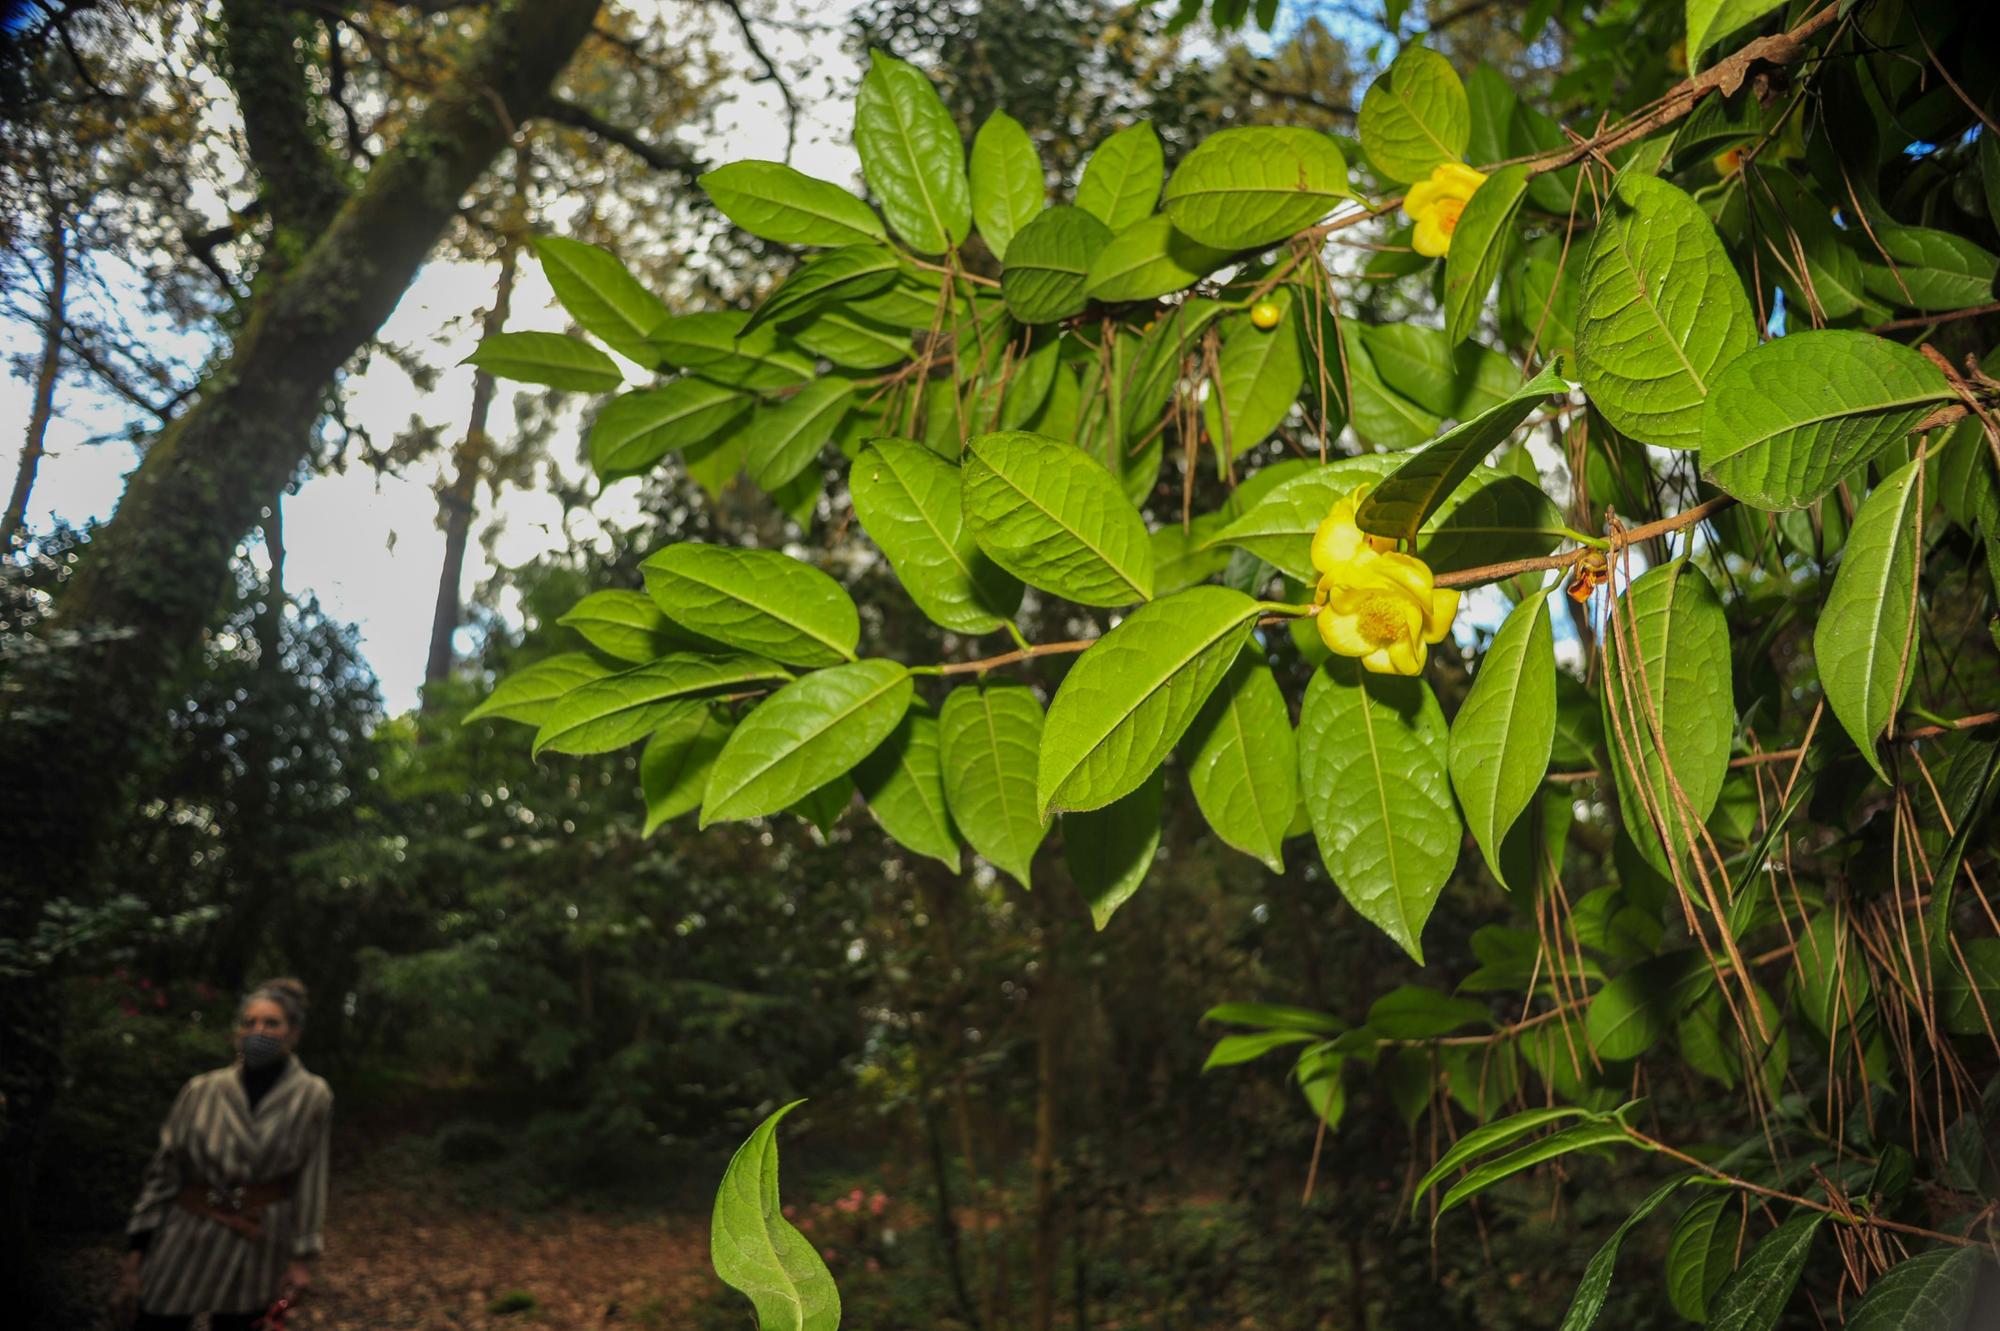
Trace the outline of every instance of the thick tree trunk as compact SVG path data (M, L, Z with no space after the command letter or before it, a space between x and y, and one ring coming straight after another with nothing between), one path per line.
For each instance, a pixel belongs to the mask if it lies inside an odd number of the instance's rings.
M0 529L0 546L9 545L23 535L28 503L45 450L47 430L52 418L53 398L59 372L66 319L66 290L69 265L65 221L59 210L52 209L45 246L50 271L42 351L37 373L32 407L15 481Z
M114 515L92 543L35 652L15 664L0 702L0 803L8 822L7 854L0 856L0 938L31 938L53 898L91 901L94 853L124 794L124 777L159 724L167 690L186 668L219 601L236 544L299 464L339 369L376 331L454 216L466 191L538 105L591 26L600 0L525 0L494 8L487 30L460 68L297 260L261 290L227 358L211 372L198 401L157 436ZM58 1081L60 1015L50 968L0 980L0 1097L0 1298L19 1308L34 1266L28 1214L35 1150Z

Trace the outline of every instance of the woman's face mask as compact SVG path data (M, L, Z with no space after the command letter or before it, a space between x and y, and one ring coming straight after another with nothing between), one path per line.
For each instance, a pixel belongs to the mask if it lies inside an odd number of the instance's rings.
M240 1037L239 1046L245 1065L253 1068L269 1066L285 1058L287 1051L283 1040L275 1036L259 1032L253 1032Z
M239 1017L237 1044L247 1067L268 1066L285 1058L291 1027L282 1009L268 1000L258 1000L247 1005Z

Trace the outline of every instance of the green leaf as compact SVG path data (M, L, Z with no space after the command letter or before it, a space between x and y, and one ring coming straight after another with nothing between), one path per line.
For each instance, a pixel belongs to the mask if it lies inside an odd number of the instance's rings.
M666 306L635 278L615 255L597 246L562 237L536 236L529 241L558 300L579 325L612 349L649 368L654 364L648 335L669 316Z
M1879 227L1873 238L1895 267L1872 264L1863 265L1863 283L1868 294L1894 305L1921 310L1953 311L1992 301L1998 259L1974 242L1952 232L1918 227Z
M1642 443L1686 449L1700 444L1704 401L1723 367L1758 344L1756 322L1736 272L1700 205L1671 184L1653 177L1622 173L1593 239L1583 272L1576 349L1585 393L1616 429Z
M957 874L961 865L960 849L949 815L944 781L939 721L919 706L911 707L894 733L854 768L855 783L876 819L891 838L912 851L936 859Z
M1164 214L1147 217L1121 231L1100 250L1085 276L1085 294L1101 303L1150 300L1185 289L1227 262L1233 252L1201 245L1179 232Z
M1956 399L1942 373L1916 350L1860 331L1801 331L1752 349L1718 374L1700 424L1702 474L1739 500L1768 511L1790 510L1816 503L1847 475L1905 436L1939 405Z
M1711 1331L1769 1331L1776 1327L1802 1272L1814 1236L1827 1215L1820 1212L1798 1212L1759 1242L1739 1269L1722 1285L1711 1304L1709 1324Z
M749 1297L757 1313L759 1331L838 1331L841 1305L834 1280L812 1244L781 1215L778 1188L778 1157L774 1132L779 1121L802 1101L795 1101L767 1117L732 1158L718 1190L711 1225L711 1260L720 1280Z
M908 330L854 314L846 307L832 307L824 310L806 321L793 325L789 333L800 347L845 369L872 370L900 364L910 358L912 351Z
M747 656L711 656L677 652L632 669L585 682L567 692L546 712L532 748L535 757L546 751L582 755L610 752L649 736L676 707L677 701L790 679L790 673L771 662Z
M1585 1032L1600 1059L1614 1062L1632 1061L1647 1052L1714 978L1701 952L1688 948L1649 959L1627 969L1593 996L1585 1021Z
M1937 1008L1939 1021L1952 1034L1985 1036L2000 1028L2000 938L1969 938L1962 943L1963 966L1954 952L1937 971Z
M1046 184L1040 159L1026 130L1004 110L992 112L976 134L971 153L970 199L972 215L983 238L996 259L1004 261L1012 238L1046 205Z
M1216 1068L1236 1066L1252 1061L1274 1050L1314 1040L1315 1036L1307 1032L1292 1030L1270 1030L1251 1033L1223 1036L1212 1049L1201 1070L1205 1073Z
M1685 54L1688 67L1691 72L1701 67L1700 57L1718 42L1783 5L1784 0L1687 0Z
M675 623L715 641L774 660L803 667L852 662L859 635L859 616L848 593L825 572L776 551L715 546L685 541L656 552L640 565L649 593Z
M1043 210L1011 239L1002 284L1006 304L1015 317L1027 324L1050 323L1080 313L1088 303L1084 285L1091 266L1110 241L1112 233L1094 216L1078 208L1058 206Z
M588 445L593 467L606 481L643 473L671 451L695 447L726 429L748 412L753 401L735 390L696 378L680 378L658 388L626 392L605 403L590 431Z
M1160 843L1164 779L1158 769L1130 793L1099 809L1063 814L1064 855L1070 873L1090 910L1096 929L1103 930L1116 910L1143 885Z
M1259 329L1245 312L1224 319L1217 365L1203 409L1206 430L1215 448L1233 457L1244 455L1264 441L1284 421L1305 385L1305 367L1298 330L1299 322L1291 290L1280 287L1267 298L1280 309L1280 320L1273 329Z
M1946 1248L1937 1248L1897 1264L1877 1279L1847 1317L1843 1331L1967 1331L1984 1257L1978 1248Z
M1287 705L1267 661L1253 644L1242 651L1188 728L1179 749L1197 804L1216 835L1225 843L1262 861L1274 873L1284 872L1283 843L1299 801L1297 746Z
M981 435L971 440L962 476L964 511L976 542L996 564L1022 581L1081 604L1114 607L1150 599L1152 591L1151 545L1143 522L1110 472L1077 446L1022 430Z
M849 771L895 731L910 703L914 689L906 668L897 661L868 659L818 670L783 687L744 717L732 732L712 770L702 806L700 825L704 828L717 821L745 819L780 812L810 792Z
M1131 438L1149 433L1172 398L1180 377L1184 357L1192 351L1203 332L1231 308L1221 302L1192 296L1159 319L1144 337L1139 362L1130 375L1122 409L1123 434Z
M720 210L743 231L780 244L810 246L840 246L885 241L884 225L868 205L837 185L808 176L785 164L766 160L739 160L701 175L697 182Z
M635 664L650 661L677 645L674 628L659 609L644 593L620 589L599 591L586 596L555 622L573 629L598 650L621 661Z
M1453 235L1444 268L1444 299L1447 336L1452 343L1461 342L1475 331L1505 255L1514 238L1514 224L1529 185L1528 167L1524 164L1502 168L1489 177L1468 199Z
M1138 787L1170 752L1241 650L1259 614L1259 603L1241 593L1221 586L1199 586L1142 607L1083 652L1067 673L1050 706L1039 760L1038 797L1040 809L1083 810L1101 808Z
M1866 302L1862 259L1830 217L1826 206L1795 177L1786 172L1760 169L1752 173L1724 213L1721 225L1727 232L1745 228L1755 236L1757 268L1773 277L1799 322L1815 324L1850 316ZM1720 105L1720 99L1711 99L1703 105Z
M1463 83L1444 56L1414 43L1406 47L1366 91L1358 119L1358 137L1370 161L1384 178L1397 184L1426 179L1437 165L1461 160L1470 135L1470 109Z
M956 125L927 77L915 67L878 50L870 53L870 66L857 96L854 138L866 181L880 199L890 227L918 254L940 255L966 238L970 226L971 200L963 147Z
M648 339L655 359L662 365L690 371L716 383L758 392L805 384L816 376L813 359L782 343L777 329L767 324L746 332L751 315L741 311L717 311L677 316L656 327Z
M1469 110L1469 128L1465 154L1468 161L1482 169L1514 155L1508 145L1508 132L1519 98L1506 76L1489 64L1482 61L1473 67L1464 80Z
M1462 422L1426 447L1410 455L1371 491L1355 514L1357 525L1369 532L1414 542L1421 527L1460 487L1489 453L1506 441L1519 425L1552 395L1568 393L1559 363L1549 365L1505 400Z
M1608 1145L1629 1144L1631 1140L1619 1122L1603 1118L1575 1125L1475 1168L1445 1193L1437 1212L1438 1218L1463 1202L1469 1200L1507 1178L1552 1159L1578 1151Z
M1353 907L1422 964L1421 931L1456 861L1462 826L1451 795L1446 768L1448 729L1437 701L1424 680L1364 673L1356 663L1340 657L1315 672L1305 694L1298 731L1300 773L1315 837L1329 875Z
M641 787L647 810L642 835L649 837L663 824L693 810L701 805L709 773L731 730L731 725L705 703L686 699L665 715L642 751L639 766Z
M1340 1019L1326 1013L1294 1006L1243 1002L1226 1002L1213 1007L1203 1014L1201 1020L1296 1030L1330 1036L1342 1033L1347 1027Z
M1646 1197L1632 1213L1625 1218L1593 1256L1587 1266L1559 1331L1588 1331L1595 1323L1607 1296L1622 1243L1631 1230L1648 1217L1690 1180L1683 1177L1666 1182Z
M1451 777L1466 823L1496 880L1508 888L1499 851L1508 831L1533 799L1548 769L1554 739L1556 712L1554 645L1546 589L1525 599L1499 628L1481 661L1470 692L1452 724L1449 763Z
M1368 1012L1365 1030L1380 1040L1423 1040L1443 1036L1468 1025L1492 1026L1490 1015L1485 1003L1445 995L1434 990L1415 985L1402 985L1375 1000Z
M1676 861L1685 865L1723 788L1735 720L1733 696L1729 630L1721 604L1708 578L1684 559L1646 571L1622 594L1603 637L1605 734L1626 829L1649 863L1671 878ZM1688 803L1684 808L1667 779L1668 766ZM1671 857L1661 839L1661 823L1674 843Z
M1869 495L1854 518L1831 589L1813 634L1813 653L1827 703L1869 763L1885 781L1890 781L1875 744L1897 711L1915 673L1918 627L1918 528L1924 506L1924 467L1914 460L1887 477Z
M888 558L904 587L923 613L941 626L963 633L982 634L999 629L1019 608L1021 585L980 551L964 522L959 468L914 441L884 438L869 441L850 470L849 485L856 516Z
M1222 515L1218 513L1195 514L1186 528L1173 522L1150 533L1155 573L1155 595L1166 596L1206 581L1226 568L1230 553L1224 548L1207 548L1206 543L1220 527Z
M1318 221L1351 193L1346 162L1338 145L1329 136L1303 128L1254 126L1224 129L1207 137L1182 161L1165 187L1163 210L1177 229L1201 245L1232 251L1258 248L1286 238Z
M777 405L759 410L748 425L749 439L745 463L753 481L767 492L779 489L806 469L831 439L850 406L855 389L853 381L830 375L816 379Z
M466 362L498 378L534 383L572 391L607 392L622 386L624 376L608 355L582 340L560 334L540 332L497 333L483 339Z
M832 249L810 257L795 270L759 306L742 328L745 335L764 325L802 318L837 302L844 302L882 290L897 279L901 262L895 252L885 245L863 244Z
M1112 233L1121 232L1151 215L1160 196L1164 177L1164 152L1151 123L1141 122L1106 138L1087 160L1075 194L1075 206L1099 219Z
M1345 414L1359 436L1380 448L1399 451L1431 440L1443 422L1440 417L1390 387L1377 365L1375 354L1353 318L1340 321L1338 336L1328 335L1323 341L1328 350L1345 358L1337 365L1329 358L1328 369L1334 394L1344 400ZM1322 319L1323 330L1333 322L1330 317Z
M1020 684L961 685L947 696L940 714L940 734L946 795L951 817L965 839L981 856L1028 888L1033 857L1049 826L1036 810L1036 772L1043 731L1043 713L1031 690Z
M1665 1272L1669 1300L1676 1312L1690 1321L1705 1323L1715 1294L1733 1271L1743 1226L1740 1202L1734 1194L1718 1193L1697 1200L1678 1219L1669 1239Z
M1412 1194L1411 1215L1415 1215L1426 1195L1439 1183L1472 1160L1499 1150L1549 1124L1586 1116L1596 1118L1586 1110L1565 1105L1522 1111L1502 1120L1471 1129L1447 1150L1417 1184Z
M1510 360L1482 344L1468 342L1455 345L1439 330L1408 322L1361 326L1373 367L1387 388L1435 416L1466 420L1507 401L1521 388L1520 371Z
M487 698L467 713L461 725L484 719L509 720L540 727L559 699L580 685L612 674L614 669L589 653L571 652L541 659L499 681Z

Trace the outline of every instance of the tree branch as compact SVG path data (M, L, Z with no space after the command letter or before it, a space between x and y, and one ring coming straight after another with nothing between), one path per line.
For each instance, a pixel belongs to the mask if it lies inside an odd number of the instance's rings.
M742 8L739 0L717 0L734 18L743 41L750 54L763 68L764 74L751 82L768 82L775 85L786 107L787 133L785 160L789 164L795 150L799 108L787 82L779 73L774 63L757 38L750 21Z
M643 139L634 131L606 120L582 105L558 96L552 96L543 103L537 114L540 118L586 132L604 141L620 147L638 157L652 168L692 179L707 168L701 159L677 145L655 145Z
M277 227L309 238L322 231L347 196L332 159L314 126L303 52L308 46L314 23L259 0L223 0L221 31L225 71L240 112L249 156L259 179L259 194Z

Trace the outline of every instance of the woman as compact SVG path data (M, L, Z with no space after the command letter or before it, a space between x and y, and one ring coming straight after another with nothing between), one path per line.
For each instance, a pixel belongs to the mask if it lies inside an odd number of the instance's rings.
M197 1312L211 1313L213 1331L248 1331L278 1297L293 1299L311 1283L310 1262L322 1248L332 1094L325 1081L307 1071L293 1053L307 1017L307 989L296 979L275 979L248 993L239 1009L236 1064L197 1076L184 1085L167 1118L127 1229L130 1241L122 1284L124 1297L139 1310L134 1331L183 1331Z

